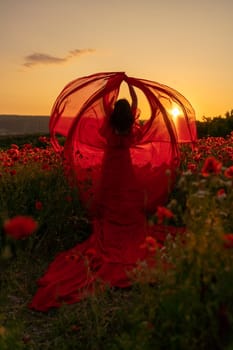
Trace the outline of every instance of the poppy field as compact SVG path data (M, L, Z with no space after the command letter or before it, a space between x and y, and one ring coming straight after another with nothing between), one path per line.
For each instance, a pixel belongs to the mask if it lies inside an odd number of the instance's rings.
M233 205L233 133L226 137L211 137L199 139L195 145L181 145L181 162L175 186L165 207L158 207L153 215L148 218L150 223L163 224L169 227L180 227L182 233L175 236L168 233L164 247L148 236L142 249L148 249L155 260L154 268L148 269L146 262L141 262L132 273L133 287L121 290L110 288L75 305L63 306L57 310L52 310L45 314L29 310L27 306L36 290L36 281L43 273L56 254L84 240L91 233L91 226L87 215L79 200L78 191L70 187L64 175L61 155L54 153L48 137L40 136L37 145L25 142L19 145L15 142L6 147L0 148L0 325L0 349L88 349L92 350L105 349L147 349L170 349L181 350L212 349L216 350L233 349L233 224L232 217Z

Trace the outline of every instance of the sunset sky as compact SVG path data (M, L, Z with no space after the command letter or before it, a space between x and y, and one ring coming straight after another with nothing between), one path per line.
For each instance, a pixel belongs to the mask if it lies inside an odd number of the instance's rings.
M204 115L208 117L223 115L233 107L233 0L225 0L107 0L0 0L0 25L1 37L0 74L1 78L0 93L0 114L41 115L49 115L55 99L66 84L78 77L100 72L124 71L129 76L148 79L173 87L185 96L194 107L198 120Z

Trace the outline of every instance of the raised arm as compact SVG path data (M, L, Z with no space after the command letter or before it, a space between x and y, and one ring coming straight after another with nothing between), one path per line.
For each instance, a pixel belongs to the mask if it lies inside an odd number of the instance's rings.
M134 89L132 85L128 85L130 94L132 101L131 108L133 112L135 112L137 108L137 96Z

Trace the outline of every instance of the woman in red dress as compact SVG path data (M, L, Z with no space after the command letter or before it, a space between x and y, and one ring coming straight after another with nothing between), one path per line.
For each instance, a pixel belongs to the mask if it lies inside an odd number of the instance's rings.
M38 283L39 287L29 307L43 312L53 307L58 307L64 303L71 304L94 292L97 284L123 288L129 286L132 282L129 274L139 261L147 260L147 251L141 248L148 234L159 240L165 231L159 226L148 227L147 215L156 211L156 207L165 203L174 181L176 168L179 164L178 142L189 142L195 139L194 115L190 104L174 90L159 84L129 77L121 73L103 73L79 79L69 84L61 93L54 106L50 123L51 135L55 149L60 150L55 135L59 133L67 137L64 149L66 171L75 175L75 180L80 192L80 197L89 212L93 225L93 232L86 241L58 255ZM151 117L141 127L137 115L137 98L133 85L142 90L147 97L151 108ZM182 108L183 116L180 121L183 129L176 128L163 103L162 98L174 101ZM123 80L128 84L132 102L131 106L126 99L117 99L120 85Z

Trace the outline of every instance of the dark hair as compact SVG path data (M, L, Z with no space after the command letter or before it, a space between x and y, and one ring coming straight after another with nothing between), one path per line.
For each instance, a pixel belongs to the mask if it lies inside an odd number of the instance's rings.
M110 124L114 130L115 130L120 133L129 133L131 130L132 126L134 122L134 117L132 113L131 107L127 99L119 99L115 104L114 109L111 115L110 116Z

